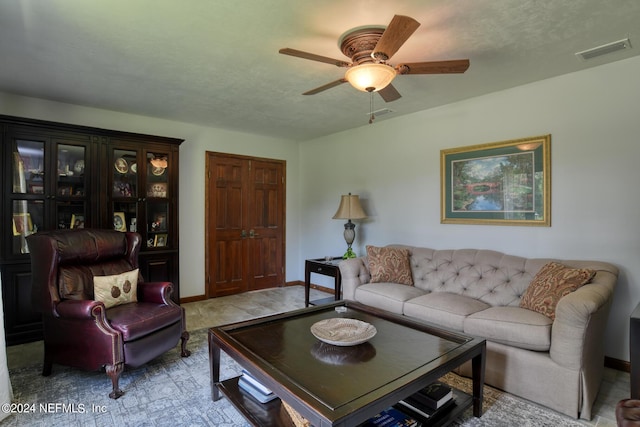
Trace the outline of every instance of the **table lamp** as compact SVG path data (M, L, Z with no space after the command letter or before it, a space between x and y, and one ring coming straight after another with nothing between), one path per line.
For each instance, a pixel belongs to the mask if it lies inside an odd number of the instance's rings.
M359 196L350 194L346 195L342 195L339 207L332 219L348 219L344 226L344 237L348 246L347 250L343 256L343 259L354 258L357 256L352 249L352 244L355 239L355 224L350 220L355 219L363 219L367 217L360 203Z

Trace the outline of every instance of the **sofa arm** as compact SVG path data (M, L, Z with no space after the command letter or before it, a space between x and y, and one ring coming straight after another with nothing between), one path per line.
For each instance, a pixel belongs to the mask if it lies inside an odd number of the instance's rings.
M617 279L617 269L612 266L608 270L599 269L590 283L561 298L556 307L556 317L552 327L552 335L550 351L550 357L557 363L562 366L577 370L591 364L602 364L604 357L603 341L610 308Z
M366 257L359 257L342 261L339 265L341 276L341 280L343 295L343 299L348 300L355 300L355 292L357 287L370 281L370 274Z
M139 282L137 291L138 295L138 300L148 302L159 304L172 305L176 304L171 299L173 292L173 284L170 282Z

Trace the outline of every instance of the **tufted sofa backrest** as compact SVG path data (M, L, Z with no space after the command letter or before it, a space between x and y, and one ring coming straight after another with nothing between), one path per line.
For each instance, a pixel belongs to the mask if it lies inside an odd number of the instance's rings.
M432 292L446 292L469 296L495 306L518 306L521 298L531 281L542 266L551 261L557 261L574 268L589 268L617 274L617 269L610 264L594 261L577 261L536 258L529 259L490 250L474 249L440 250L402 245L389 245L390 247L405 248L410 251L410 261L414 284L418 288Z

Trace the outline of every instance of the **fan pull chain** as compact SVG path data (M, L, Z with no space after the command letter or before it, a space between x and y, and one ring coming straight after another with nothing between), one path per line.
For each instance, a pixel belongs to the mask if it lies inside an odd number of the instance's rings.
M370 97L370 115L369 124L372 124L375 119L374 112L374 100L373 89L375 88L367 88L368 93L369 91Z

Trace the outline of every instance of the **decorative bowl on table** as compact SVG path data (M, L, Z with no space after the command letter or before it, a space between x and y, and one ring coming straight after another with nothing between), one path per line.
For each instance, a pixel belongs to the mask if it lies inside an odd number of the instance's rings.
M337 346L353 346L367 342L376 335L377 331L373 325L356 319L346 318L332 318L319 321L313 324L310 329L312 334L318 339L323 342Z

